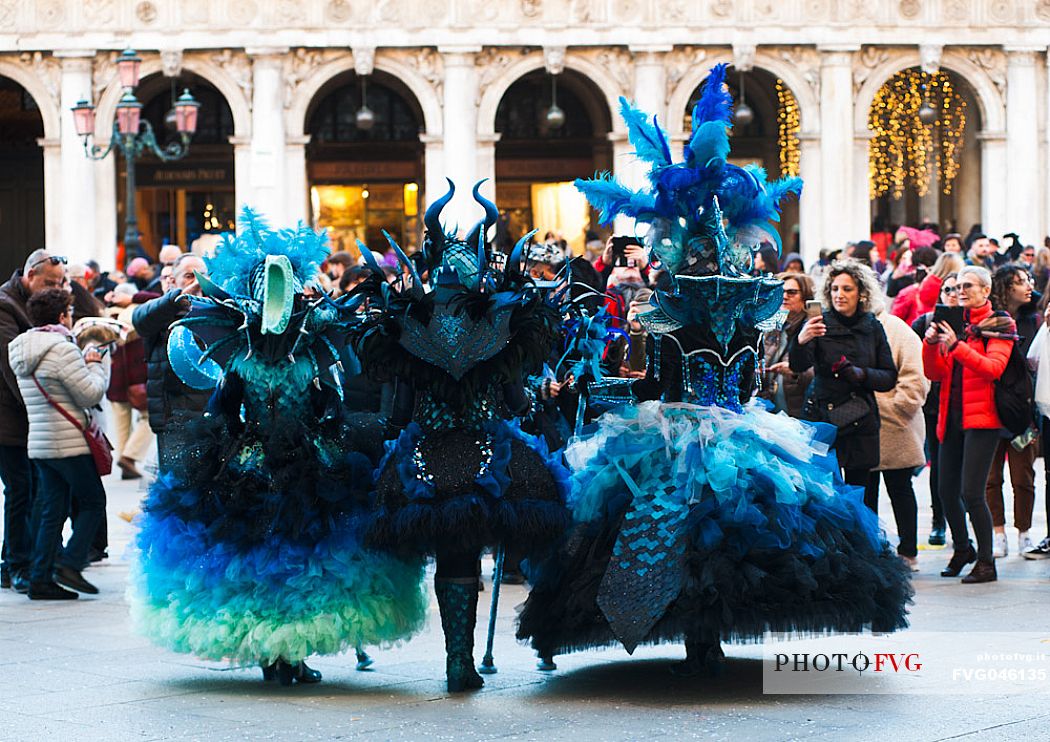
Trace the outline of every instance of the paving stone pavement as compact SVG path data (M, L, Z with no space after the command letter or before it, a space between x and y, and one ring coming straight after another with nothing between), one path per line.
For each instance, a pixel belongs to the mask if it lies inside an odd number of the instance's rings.
M677 680L668 675L668 665L684 655L680 646L640 648L632 658L618 648L559 657L556 673L538 673L531 650L513 642L514 606L524 599L523 587L504 587L495 653L499 670L479 693L451 697L443 689L443 643L435 602L426 632L400 647L371 650L376 665L367 672L355 672L353 657L325 657L310 662L326 676L320 685L285 688L262 682L259 669L232 669L159 649L132 633L123 594L128 571L125 552L133 529L116 514L133 508L141 494L139 485L108 478L111 558L86 572L102 594L62 603L31 602L9 590L0 592L0 740L387 740L645 740L654 738L732 740L1031 740L1050 739L1050 681L1011 694L992 688L987 695L952 695L950 687L933 694L763 695L763 652L760 645L727 646L727 672L719 679ZM1043 632L1046 651L1050 656L1050 561L1028 562L1015 555L999 561L1000 582L970 587L936 575L949 556L943 550L920 550L911 628L918 652L967 647L973 632ZM921 541L928 535L928 492L925 474L917 480ZM479 614L478 643L480 659L490 593L484 593ZM1034 534L1045 534L1040 482ZM892 512L884 492L881 511L885 519Z

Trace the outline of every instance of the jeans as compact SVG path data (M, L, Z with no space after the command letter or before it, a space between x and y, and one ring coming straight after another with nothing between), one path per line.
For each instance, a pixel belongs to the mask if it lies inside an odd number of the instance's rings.
M992 562L992 518L985 496L985 487L994 455L1000 439L998 429L978 429L962 430L954 426L949 426L940 447L940 468L939 489L946 519L950 529L954 552L965 552L970 546L965 517L968 511L977 542L978 560Z
M28 568L32 546L32 537L30 520L33 504L34 482L34 469L28 457L26 446L2 445L0 449L0 477L4 485L4 537L2 551L3 565L13 572Z
M902 556L917 557L917 504L912 484L912 467L904 469L872 471L865 492L865 503L873 512L878 513L878 503L880 475L885 482L893 511L900 542L897 548L897 553Z
M55 563L80 571L87 561L88 551L105 515L106 496L104 487L96 469L93 458L89 453L67 458L35 460L38 478L37 496L33 508L33 523L35 538L29 575L30 582L49 582L52 578L52 571ZM73 497L77 498L78 512L73 521L73 533L64 550L60 551L63 524L70 512Z

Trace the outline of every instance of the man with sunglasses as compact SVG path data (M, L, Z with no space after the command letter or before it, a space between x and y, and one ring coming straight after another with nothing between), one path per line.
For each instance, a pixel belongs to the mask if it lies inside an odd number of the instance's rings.
M28 590L28 583L23 571L28 565L31 549L29 523L33 489L33 474L27 451L28 425L27 415L8 356L8 345L19 335L32 327L26 308L29 298L34 294L50 288L68 288L66 258L40 249L30 254L22 268L0 287L0 417L0 474L4 487L4 537L2 567L0 571L0 587L13 587L21 592Z

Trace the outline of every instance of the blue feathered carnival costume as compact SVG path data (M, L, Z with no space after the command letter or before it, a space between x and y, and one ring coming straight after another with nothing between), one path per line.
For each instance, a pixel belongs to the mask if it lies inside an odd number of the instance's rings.
M263 664L266 678L277 677L282 683L319 681L320 675L301 662L307 655L405 639L422 626L427 608L421 559L402 560L362 546L370 515L369 486L372 465L356 439L368 435L368 429L355 430L340 413L338 382L332 373L351 313L319 292L306 293L327 253L326 238L301 225L297 230L273 231L246 209L240 236L227 235L207 264L210 278L199 276L204 298L192 298L193 309L173 332L168 349L173 368L188 383L203 387L222 379L204 417L186 421L172 447L178 452L175 463L151 488L136 537L130 600L137 627L159 644L208 659Z
M355 291L355 300L367 299L371 319L357 329L356 352L369 376L395 385L387 456L379 468L376 499L377 515L370 542L401 553L437 555L435 586L446 641L448 689L454 691L481 687L483 681L474 668L472 653L478 591L479 554L484 547L502 544L509 553L535 556L562 536L571 519L564 503L568 473L558 456L549 453L543 439L523 433L515 418L527 413L531 404L523 388L526 375L537 372L550 354L558 332L561 311L519 270L526 238L518 242L504 269L497 266L485 234L497 220L496 206L473 191L486 214L463 241L445 232L439 215L455 191L450 180L450 191L430 206L425 215L424 264L418 272L391 239L408 279L391 285L381 281L381 270Z
M577 525L558 556L533 570L534 588L520 615L518 638L529 639L542 656L619 642L631 653L638 644L685 640L689 657L682 671L716 670L724 660L720 640L760 640L764 632L891 631L906 626L905 607L911 595L908 569L881 538L875 515L863 505L862 491L843 484L830 446L834 430L772 413L751 398L760 349L758 325L776 316L782 301L782 284L771 277L751 277L752 252L762 240L778 241L768 222L778 220L778 201L802 188L797 177L768 183L761 168L728 165L731 99L724 87L724 65L714 68L693 114L693 135L685 147L685 162L674 163L663 132L623 100L623 114L638 155L651 164L649 190L634 192L606 177L576 183L608 223L618 212L651 224L646 240L652 254L673 277L671 290L655 292L649 310L638 317L651 335L647 375L629 388L638 402L607 413L570 443L565 454L573 471L571 504ZM626 379L597 385L603 394Z

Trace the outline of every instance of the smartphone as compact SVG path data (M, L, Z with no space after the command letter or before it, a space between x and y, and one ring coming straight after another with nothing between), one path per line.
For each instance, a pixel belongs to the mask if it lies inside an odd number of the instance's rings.
M951 327L957 336L961 337L965 327L964 312L964 308L960 306L951 306L943 304L937 304L934 310L933 323L945 322Z
M807 315L810 319L822 316L823 308L821 302L818 300L810 300L806 302L806 311Z
M627 246L631 245L642 246L642 241L635 237L623 236L613 236L612 241L613 267L626 267L630 264L625 254Z

